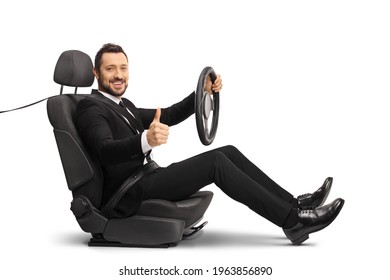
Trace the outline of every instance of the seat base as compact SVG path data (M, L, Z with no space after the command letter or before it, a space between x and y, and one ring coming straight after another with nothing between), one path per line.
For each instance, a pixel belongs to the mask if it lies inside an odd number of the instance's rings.
M110 241L105 239L102 234L98 234L98 235L93 236L88 243L89 246L94 247L127 247L150 248L162 248L175 247L178 243L180 240L176 242L167 243L159 244L129 244L123 243L116 241ZM206 221L204 222L198 226L192 226L184 231L182 237L182 239L190 239L198 235L201 230L206 226L208 222Z
M88 243L88 246L95 247L129 247L148 248L164 248L173 247L177 245L177 243L171 243L154 245L150 245L130 244L125 244L118 242L113 241L109 241L105 239L102 237L92 237Z

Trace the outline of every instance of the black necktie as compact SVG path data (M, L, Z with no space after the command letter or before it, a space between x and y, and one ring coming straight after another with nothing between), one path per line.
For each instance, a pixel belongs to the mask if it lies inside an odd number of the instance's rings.
M129 122L137 131L139 133L138 127L138 123L134 116L130 113L128 108L127 108L123 102L124 101L120 101L119 105L121 106L123 114ZM145 154L145 158L146 158L148 162L152 161L151 157L151 153L152 149Z
M134 129L136 129L139 134L139 128L138 123L134 116L130 113L128 109L123 102L124 101L120 101L119 105L120 105L122 109L121 111L123 115L128 121Z

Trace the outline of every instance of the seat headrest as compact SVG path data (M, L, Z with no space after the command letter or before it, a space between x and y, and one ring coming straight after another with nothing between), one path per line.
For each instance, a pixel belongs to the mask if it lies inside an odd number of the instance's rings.
M54 77L55 82L61 85L75 87L89 87L93 85L94 79L93 70L93 66L91 58L87 54L77 50L69 50L62 53L58 60L55 68Z

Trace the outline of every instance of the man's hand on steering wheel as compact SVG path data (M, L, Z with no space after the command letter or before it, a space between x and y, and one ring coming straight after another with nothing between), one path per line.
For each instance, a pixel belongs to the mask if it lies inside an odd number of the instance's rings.
M217 77L214 83L211 82L211 79L210 74L207 78L205 86L205 91L206 91L210 94L212 94L214 92L220 92L222 88L223 84L222 85L222 80L220 75L217 75Z
M219 100L219 93L222 88L222 80L220 75L216 75L214 71L211 67L206 67L202 72L199 80L195 96L195 114L197 125L198 133L202 143L205 145L209 145L213 142L216 132L218 124ZM154 118L147 131L146 136L147 141L150 146L153 147L159 146L167 143L169 134L169 126L162 123L160 123L161 109L157 108ZM211 112L213 112L211 120L211 125L209 129L208 120ZM215 79L213 84L212 79Z

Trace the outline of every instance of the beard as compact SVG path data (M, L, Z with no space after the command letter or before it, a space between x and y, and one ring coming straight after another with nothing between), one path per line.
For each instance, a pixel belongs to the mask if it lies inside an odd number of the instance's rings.
M111 95L116 97L120 97L124 94L126 90L128 85L126 83L125 86L122 90L115 90L111 88L110 88L109 84L106 84L98 82L98 85L99 89Z

